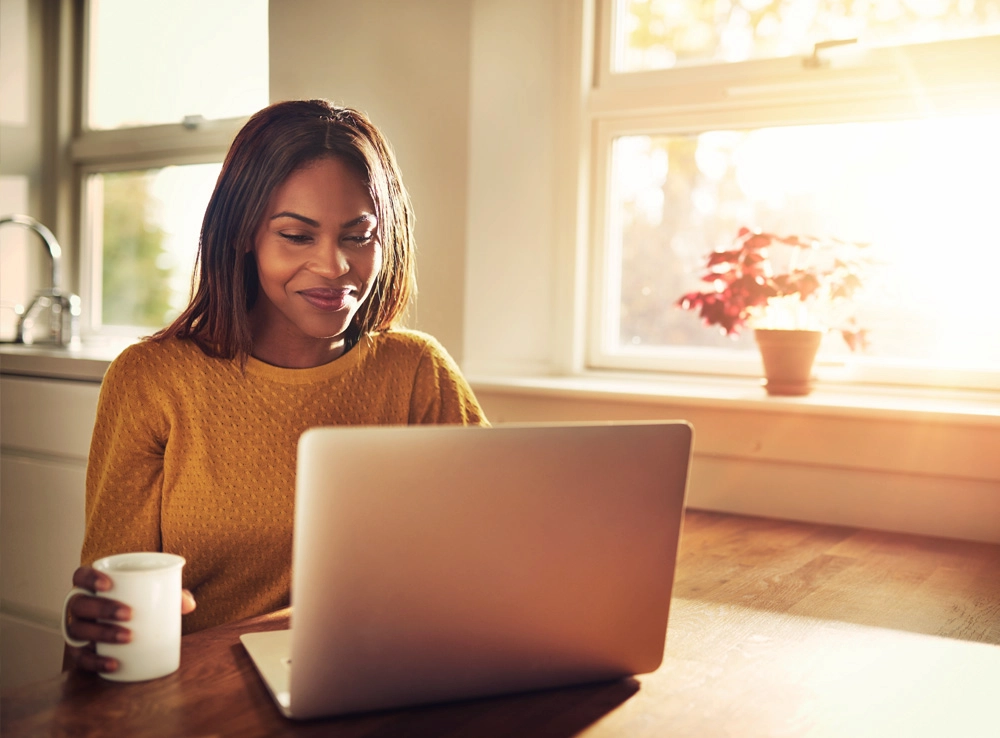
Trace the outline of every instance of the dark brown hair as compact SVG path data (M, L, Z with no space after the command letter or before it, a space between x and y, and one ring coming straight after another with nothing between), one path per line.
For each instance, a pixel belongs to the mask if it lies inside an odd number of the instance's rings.
M257 298L259 283L252 248L255 235L272 194L294 171L317 160L332 157L342 160L362 176L375 206L379 239L383 247L383 264L371 294L356 314L352 328L360 334L388 329L400 319L415 288L413 213L391 146L362 112L317 99L276 103L254 114L238 133L226 157L204 216L198 254L197 285L188 308L170 325L151 337L154 341L173 337L193 339L210 356L245 359L251 354L252 338L248 312Z

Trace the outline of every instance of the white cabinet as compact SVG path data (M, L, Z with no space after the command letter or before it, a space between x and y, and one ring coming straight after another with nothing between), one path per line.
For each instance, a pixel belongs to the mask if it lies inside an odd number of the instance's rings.
M59 627L60 608L79 560L84 528L85 469L100 387L97 381L74 381L4 375L0 377L0 665L0 680L5 687L58 675L63 651Z

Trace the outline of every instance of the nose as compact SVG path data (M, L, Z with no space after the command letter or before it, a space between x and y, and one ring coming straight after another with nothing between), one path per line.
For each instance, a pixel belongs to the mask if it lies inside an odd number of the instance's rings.
M315 273L328 278L333 278L341 276L350 270L350 264L346 256L345 250L341 248L337 242L333 240L320 242L314 251L309 266Z

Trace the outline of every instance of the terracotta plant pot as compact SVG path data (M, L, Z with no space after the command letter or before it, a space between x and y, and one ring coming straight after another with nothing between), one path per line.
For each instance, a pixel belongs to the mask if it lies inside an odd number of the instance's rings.
M764 367L765 378L762 383L770 395L796 396L809 394L812 390L814 381L812 370L816 355L823 335L821 331L801 330L755 329L755 338L759 347Z

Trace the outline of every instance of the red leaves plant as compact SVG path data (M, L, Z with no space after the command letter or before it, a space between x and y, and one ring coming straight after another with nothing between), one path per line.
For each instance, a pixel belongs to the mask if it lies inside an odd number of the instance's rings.
M708 289L686 293L675 303L684 309L698 311L706 325L718 325L727 336L737 334L754 314L765 308L773 299L798 296L801 301L849 301L862 286L861 273L868 263L867 256L855 257L867 247L862 244L795 236L778 236L741 227L732 248L717 250L708 255L702 280L712 286ZM866 331L858 327L852 317L840 330L851 351L863 348L867 342ZM774 246L791 247L792 255L789 270L775 275L770 252ZM847 255L831 255L843 251Z

